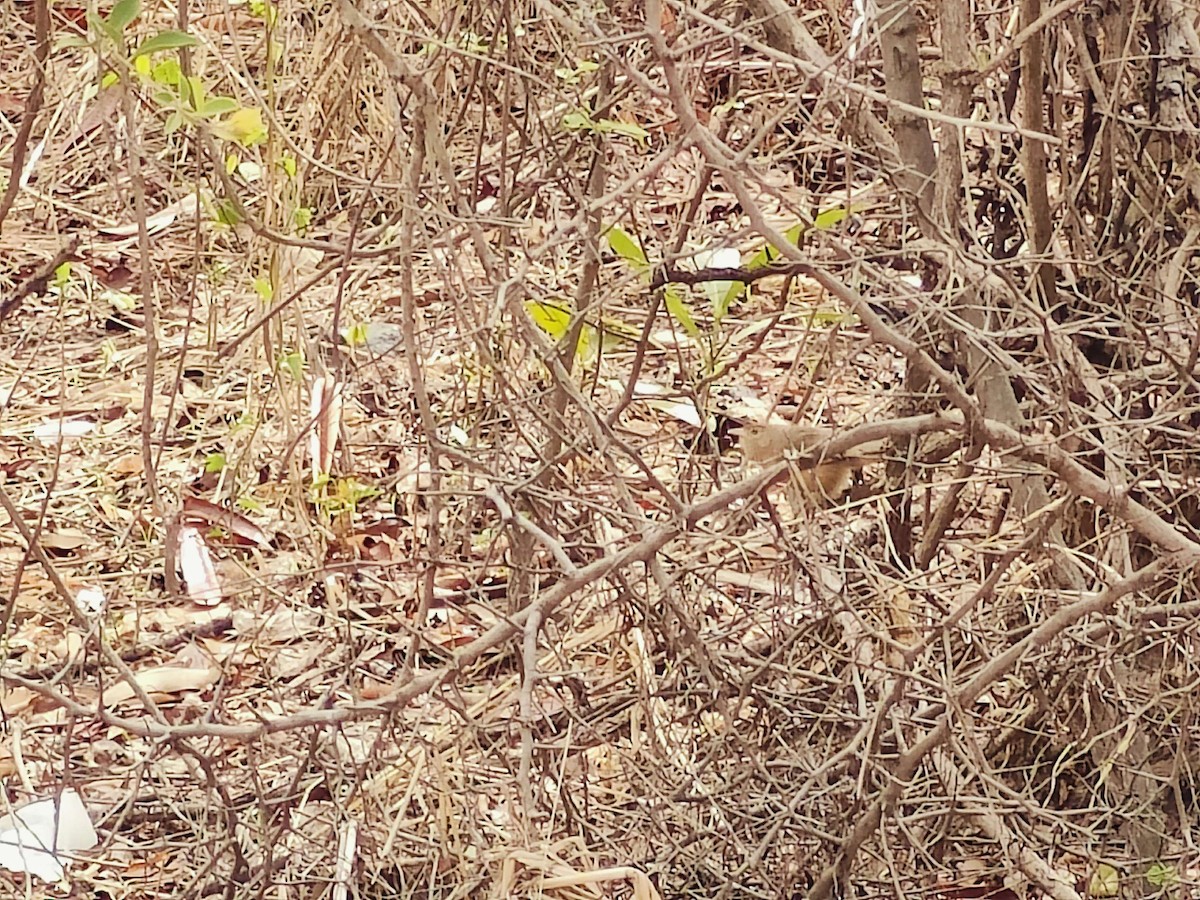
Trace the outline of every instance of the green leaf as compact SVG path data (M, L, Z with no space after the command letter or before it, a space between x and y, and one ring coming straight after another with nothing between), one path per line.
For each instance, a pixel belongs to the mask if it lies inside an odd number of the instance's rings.
M226 467L226 459L224 453L216 452L208 455L205 459L204 466L204 470L206 474L215 474L220 472Z
M572 316L570 310L561 305L534 300L527 300L524 305L526 311L537 327L541 330L556 343L565 338L570 328Z
M53 50L73 48L84 48L89 46L88 40L84 35L77 33L68 34L64 33L55 35L53 46Z
M213 118L237 110L240 106L235 99L227 97L214 97L205 100L197 110L198 115L205 118Z
M57 288L62 289L70 282L72 265L69 260L58 265L54 271L54 277L52 284Z
M141 0L117 0L110 13L104 21L111 35L117 36L123 34L124 30L139 16L141 9Z
M261 276L255 278L252 284L252 288L263 302L269 302L272 298L274 293L269 279Z
M814 217L813 227L818 230L829 230L846 220L858 207L851 205L838 205L822 211ZM752 270L764 268L779 259L782 255L781 251L773 245L768 245L748 259L745 268ZM784 233L791 246L799 246L806 232L805 223L796 223Z
M244 147L251 147L266 140L267 132L260 109L251 107L243 107L232 113L219 123L214 124L213 130L218 136Z
M197 46L198 42L194 36L181 31L169 30L152 36L142 43L132 55L136 56L148 56L156 52L187 47Z
M292 218L295 229L298 234L302 234L306 233L312 222L314 215L314 211L311 207L301 206L295 209L292 214Z
M151 79L159 84L168 85L177 85L182 77L182 73L178 58L166 57L154 65L151 72ZM174 97L168 94L169 102L173 101Z
M1088 892L1091 897L1118 897L1120 880L1118 871L1111 865L1099 863L1091 878Z
M281 366L286 369L295 381L300 381L303 375L304 363L303 355L298 351L294 351L284 355L281 359Z
M364 345L367 341L367 334L368 324L360 322L342 329L342 336L345 343L349 346L354 347Z
M664 291L665 304L669 313L682 328L688 336L694 340L698 340L700 336L700 331L688 306L680 291L675 286L668 286Z
M526 311L537 327L541 330L557 344L565 340L569 335L574 315L567 306L556 303L528 300L524 305ZM578 342L575 351L576 357L583 360L594 359L601 345L595 327L585 323L580 330Z
M1173 866L1161 863L1153 863L1146 872L1146 880L1156 887L1161 888L1171 886L1177 883L1178 877Z
M263 0L251 0L249 7L251 15L264 20L269 28L273 28L275 24L277 16L277 12L274 5Z
M612 119L604 118L593 122L592 130L602 134L615 134L634 138L640 143L645 143L651 135L647 130L636 124Z
M595 134L614 134L631 137L643 143L650 137L649 132L639 125L614 119L604 118L596 121L586 109L578 109L564 115L561 121L564 128L573 131L585 130Z
M120 43L121 35L112 28L107 20L94 13L89 11L87 14L87 19L90 31L100 35L106 36L115 43Z
M736 281L714 281L702 283L701 287L709 300L715 324L719 325L731 306L746 290L745 283ZM699 252L692 258L698 268L739 268L741 264L740 254L735 247L719 247Z
M639 275L648 275L650 271L650 265L643 249L638 242L621 228L614 225L608 231L606 237L610 248L621 259L630 264Z
M599 63L589 59L585 59L579 61L577 66L573 69L565 67L556 68L554 71L555 76L568 84L573 85L579 84L583 76L593 73L599 69Z
M247 496L243 496L236 499L234 504L236 508L242 511L256 513L266 512L266 508L262 502L253 497Z
M223 225L234 226L242 223L242 216L238 211L236 205L231 201L226 200L215 203L213 212L215 221Z
M206 102L206 88L203 82L199 76L188 76L181 82L181 86L186 85L188 98L194 110L200 107Z
M569 130L591 130L595 124L589 114L582 110L578 110L564 115L562 121L563 127Z
M768 244L762 249L754 254L745 264L745 268L752 271L767 267L782 255L780 250L772 245ZM785 237L792 246L798 246L805 232L805 227L803 223L798 223L785 231Z
M814 219L814 227L820 230L829 230L847 219L853 210L853 206L837 206L821 212Z

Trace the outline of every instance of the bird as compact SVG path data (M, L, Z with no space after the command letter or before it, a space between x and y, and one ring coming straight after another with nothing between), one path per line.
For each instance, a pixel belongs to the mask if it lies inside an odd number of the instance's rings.
M833 429L821 426L799 423L764 423L742 422L738 429L738 443L746 462L766 467L793 455L803 455L829 441L834 435ZM855 454L820 459L814 466L795 472L793 480L807 496L826 502L838 499L850 488L854 473L872 460L871 454L882 450L882 441L855 449L863 451Z

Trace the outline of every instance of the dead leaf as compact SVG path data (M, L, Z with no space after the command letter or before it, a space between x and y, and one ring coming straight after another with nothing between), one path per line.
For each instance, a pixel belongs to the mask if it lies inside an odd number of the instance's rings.
M191 526L184 526L179 529L177 559L189 597L199 605L211 607L220 603L223 598L220 583L208 548L199 531Z
M249 543L264 547L270 547L271 543L261 528L240 513L199 497L190 496L185 498L181 517L185 522L192 523L198 522L218 526Z
M40 443L46 446L54 445L60 440L81 437L94 431L96 426L94 422L82 419L56 419L44 423L35 427L33 434Z
M152 696L161 694L172 695L190 691L204 690L213 685L220 676L220 669L216 667L200 668L192 668L177 666L163 666L136 673L135 680L144 691ZM134 688L127 682L122 681L107 688L103 695L103 702L107 704L118 704L135 697Z
M52 532L44 532L39 540L44 548L59 551L72 551L88 543L90 537L78 529L68 528Z
M341 426L342 386L333 380L319 377L314 382L311 390L310 413L312 420L312 427L310 435L310 455L312 466L312 475L314 482L331 471L334 451Z
M118 475L134 475L141 474L144 467L142 454L138 453L130 453L119 457L112 462L109 466L109 472Z
M197 199L195 194L189 194L158 212L146 218L146 228L148 233L153 235L166 229L180 216L188 217L196 215L198 207ZM96 230L101 234L113 237L129 237L136 236L139 232L138 222L131 222L122 225L107 227L102 227Z

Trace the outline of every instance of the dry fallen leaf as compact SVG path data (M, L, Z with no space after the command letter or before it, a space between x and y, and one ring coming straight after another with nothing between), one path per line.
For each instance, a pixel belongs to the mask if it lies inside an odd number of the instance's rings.
M216 667L194 668L175 666L164 666L135 673L135 678L138 684L143 690L152 695L171 695L191 691L203 690L212 686L220 675L220 669ZM135 697L133 686L123 681L111 685L103 692L103 702L107 705L115 705Z
M50 532L45 532L40 536L39 541L44 548L53 550L66 551L75 550L87 543L89 539L87 535L79 529L68 528Z
M239 538L262 547L270 547L270 541L262 530L245 516L235 511L199 497L189 496L184 501L181 518L188 523L200 523L219 526Z
M202 536L197 529L191 526L182 526L178 533L178 548L176 556L189 597L196 603L203 606L214 606L220 603L223 598L220 583L210 554Z
M310 411L312 422L310 437L310 453L312 468L312 475L314 482L331 471L334 451L341 426L342 386L333 380L319 377L314 382L311 390Z

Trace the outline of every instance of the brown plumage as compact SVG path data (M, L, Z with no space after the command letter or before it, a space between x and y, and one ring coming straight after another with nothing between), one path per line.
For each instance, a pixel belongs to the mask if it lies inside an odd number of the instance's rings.
M833 437L834 433L832 429L806 424L768 424L746 423L740 426L739 445L746 461L761 465L769 465L783 459L790 454L801 455L812 450ZM841 456L824 459L815 466L799 472L797 480L803 493L819 500L838 499L849 489L854 472L871 460L868 456L857 454L853 456Z

